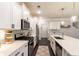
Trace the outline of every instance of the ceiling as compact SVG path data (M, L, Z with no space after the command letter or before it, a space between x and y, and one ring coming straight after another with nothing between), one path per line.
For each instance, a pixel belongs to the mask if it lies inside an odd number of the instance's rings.
M31 12L32 16L39 16L37 13L38 8L36 7L39 5L40 5L40 9L42 12L40 15L40 16L45 17L70 17L74 15L78 15L79 17L79 2L75 2L75 8L73 8L73 2L27 2L25 3L27 7L28 7ZM61 8L64 8L63 14ZM74 10L75 10L75 11L74 12Z

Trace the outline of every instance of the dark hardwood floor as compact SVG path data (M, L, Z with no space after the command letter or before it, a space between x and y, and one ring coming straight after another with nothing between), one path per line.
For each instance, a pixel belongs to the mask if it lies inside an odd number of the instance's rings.
M48 46L49 50L50 56L54 56L53 50L52 49L50 45L50 41L46 38L41 38L43 39L39 40L39 42L34 49L34 52L33 50L32 56L35 56L38 49L38 47L42 45L43 46Z

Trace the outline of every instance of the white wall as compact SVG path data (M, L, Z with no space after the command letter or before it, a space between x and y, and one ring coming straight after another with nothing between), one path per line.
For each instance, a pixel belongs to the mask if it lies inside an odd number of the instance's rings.
M33 34L36 34L36 24L39 24L39 35L40 39L43 38L48 38L48 34L49 24L51 22L58 22L59 20L60 19L62 21L64 19L64 21L66 21L69 25L68 21L69 19L68 18L62 18L62 19L58 18L45 18L41 17L41 18L38 17L37 19L33 19L33 18L30 20L32 29L33 29Z
M64 28L60 30L63 32L64 32L64 34L69 36L74 37L79 39L79 30L73 27L72 24L71 19L69 18L46 18L48 19L48 23L56 21L65 21L66 24L70 24L72 26L69 28Z

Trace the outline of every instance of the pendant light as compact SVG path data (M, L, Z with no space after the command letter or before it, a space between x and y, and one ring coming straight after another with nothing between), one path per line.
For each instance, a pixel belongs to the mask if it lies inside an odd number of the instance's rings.
M37 14L41 14L40 5L39 6L38 4L37 9L38 7Z
M71 21L74 22L76 22L78 17L76 14L75 9L75 2L73 2L73 16L71 17Z
M64 13L63 15L64 8L61 8L62 13L62 17L60 18L63 18ZM62 19L61 24L61 25L65 25L63 24L65 23Z

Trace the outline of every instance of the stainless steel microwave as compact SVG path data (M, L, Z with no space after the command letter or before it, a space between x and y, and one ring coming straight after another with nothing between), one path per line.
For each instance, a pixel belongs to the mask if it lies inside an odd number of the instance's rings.
M24 19L21 19L21 28L22 30L26 30L30 29L30 22Z

